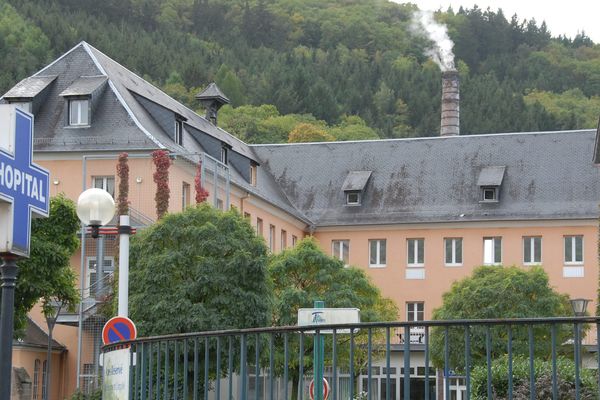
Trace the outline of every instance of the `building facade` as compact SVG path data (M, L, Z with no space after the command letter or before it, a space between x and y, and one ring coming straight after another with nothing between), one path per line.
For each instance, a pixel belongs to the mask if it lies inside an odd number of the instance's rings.
M84 189L97 186L117 196L116 161L120 152L129 153L131 218L134 226L142 227L155 221L152 151L167 150L173 162L169 177L171 196L169 212L179 212L194 203L194 180L199 168L211 204L224 210L233 207L249 219L272 252L280 252L309 234L315 237L325 252L365 270L384 295L396 301L402 320L428 320L453 282L469 275L477 265L543 265L556 289L571 296L594 299L589 309L596 308L598 281L598 203L600 196L596 130L439 137L353 142L264 145L248 145L216 126L218 108L229 100L213 85L197 96L208 116L198 115L84 41L40 71L18 83L2 97L2 102L16 104L35 115L34 160L50 170L51 195L62 193L75 200ZM84 236L81 251L72 258L84 298L77 314L62 313L54 332L56 342L50 398L63 398L79 387L86 390L97 384L98 338L103 321L97 313L103 286L116 267L109 236L101 245ZM41 398L40 369L46 359L45 348L15 345L14 368L21 368L33 384L28 398ZM46 324L38 308L31 313L31 323L43 330ZM98 246L103 246L102 259L98 260Z

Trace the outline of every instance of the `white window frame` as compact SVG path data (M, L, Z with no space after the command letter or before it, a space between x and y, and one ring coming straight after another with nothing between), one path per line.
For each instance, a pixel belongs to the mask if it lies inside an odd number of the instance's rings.
M482 186L481 189L481 198L480 202L491 203L495 203L499 201L499 187L495 186ZM486 199L485 195L487 191L492 191L493 193L493 198L491 199Z
M275 241L276 229L275 225L270 224L269 227L269 249L272 254L275 250Z
M179 145L183 145L183 121L179 119L175 119L174 141Z
M97 273L96 262L96 256L92 257L86 257L87 268L86 275L86 287L84 291L84 298L92 295L91 286L96 282L91 282L91 273ZM114 256L104 256L104 262L109 261L112 267L112 271L107 271L109 272L104 271L104 273L109 275L114 274L115 269L115 265Z
M221 148L221 152L220 156L221 160L220 160L222 164L228 165L228 151L227 147L223 146Z
M250 167L250 183L252 186L256 186L257 184L257 165L253 164L251 164Z
M97 176L92 176L92 187L95 188L99 188L107 192L114 198L115 196L116 183L115 176L113 175L107 175L105 176L99 175ZM108 190L109 188L108 182L112 180L112 188L113 188L112 192ZM101 180L101 183L98 187L96 184L96 180Z
M416 268L425 266L425 238L408 238L406 242L407 244L407 266L411 268ZM419 258L419 249L418 249L420 240L423 244L423 252L422 256L423 262L421 263L418 262ZM411 251L413 255L413 260L416 262L410 263L409 260ZM411 247L411 241L413 242Z
M369 247L369 268L383 268L387 266L387 239L371 239L368 241ZM376 260L376 263L371 263L371 256L372 244L374 241L376 244L376 252L375 256ZM384 264L381 262L382 260L381 246L382 242L385 243L385 255L384 253L385 260Z
M286 249L287 247L287 231L283 229L281 229L280 236L280 250L282 251Z
M361 193L359 192L346 192L346 204L352 206L357 206L361 204ZM356 196L356 198L355 200L351 200L351 196Z
M564 265L583 265L585 257L584 256L584 235L564 235L564 247L563 251L564 259ZM576 246L577 238L581 238L581 260L576 260ZM566 260L566 246L571 245L571 260ZM567 239L571 239L568 241L571 242L567 245Z
M344 262L345 267L349 265L350 239L335 239L337 240L332 240L331 245L332 256L339 260ZM346 259L344 257L344 252L342 251L347 248ZM337 249L335 248L337 244Z
M449 237L444 239L444 247L443 251L444 255L444 262L445 266L452 267L463 266L463 237ZM447 241L451 241L451 262L448 262L446 251L447 247ZM461 258L460 262L457 262L456 257L457 259L457 247L458 249L457 243L460 242Z
M264 237L263 234L264 224L262 219L258 217L257 218L256 229L257 235Z
M523 265L537 265L542 264L542 236L523 236ZM539 261L535 261L535 245L536 239L539 239L539 257L540 257ZM527 255L525 250L525 246L527 241L529 241L529 247L530 245L529 254L529 261L527 261Z
M502 237L498 236L495 236L491 237L484 237L483 240L483 265L501 265L502 263ZM491 262L486 262L486 241L489 241L487 240L491 240L492 245L491 250L492 248L492 257L493 261ZM500 242L500 261L496 261L496 241L499 240Z
M295 247L297 245L298 237L296 235L292 235L292 247Z
M413 301L409 302L406 302L406 321L411 322L415 322L424 321L424 302L422 301ZM422 305L422 309L421 311L417 310L419 305ZM417 319L419 318L419 313L421 313L421 319ZM417 318L412 318L412 317L416 317Z
M90 126L90 118L89 99L70 99L68 102L69 124L71 126ZM87 109L87 120L84 121L82 117L82 111L83 107ZM76 120L73 119L73 115L72 110L76 105Z
M186 208L190 206L191 200L190 201L191 185L186 182L182 182L182 209L184 212Z

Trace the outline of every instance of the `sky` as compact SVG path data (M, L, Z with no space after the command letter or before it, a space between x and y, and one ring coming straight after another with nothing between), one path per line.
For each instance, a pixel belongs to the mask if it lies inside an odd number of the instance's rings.
M596 43L600 43L600 0L571 0L567 2L555 0L448 0L408 0L404 1L394 0L398 2L409 2L417 4L419 8L434 11L440 8L445 11L450 5L456 12L461 5L465 8L472 8L475 3L483 10L489 8L495 11L500 7L508 20L516 13L520 20L535 18L539 25L544 20L553 37L562 34L574 38L577 33L582 31Z

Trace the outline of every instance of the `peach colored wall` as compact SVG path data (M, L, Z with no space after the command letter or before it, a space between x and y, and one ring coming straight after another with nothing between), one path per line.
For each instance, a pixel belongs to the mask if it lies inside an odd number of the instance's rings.
M448 229L441 224L405 229L394 227L364 229L355 227L337 231L317 230L315 236L326 253L331 254L331 240L350 240L349 263L366 270L373 281L382 291L384 295L394 300L398 306L401 320L406 319L406 302L425 302L425 318L429 320L433 309L441 306L442 294L448 290L453 282L470 274L475 266L483 265L483 237L502 236L502 264L507 265L516 265L523 266L523 236L542 236L542 263L550 278L550 282L559 292L566 293L571 297L583 297L595 300L588 306L588 311L594 313L597 295L598 279L597 244L597 227L593 221L584 226L569 226L567 221L564 226L531 226L513 227L509 226L494 228L479 227ZM564 235L584 235L584 278L563 278ZM408 238L425 238L424 260L425 280L405 279L407 267L407 242ZM445 237L463 237L463 265L459 267L446 267L444 261L444 241ZM369 239L386 239L387 247L387 266L383 268L369 268Z
M38 395L37 399L42 399L43 368L43 364L47 359L47 354L46 349L21 346L13 348L12 362L14 367L20 367L25 368L31 380L32 385L31 388L33 394L34 368L34 364L36 359L40 360L37 391ZM65 395L66 386L64 383L66 379L65 366L66 353L57 351L52 352L51 376L50 399L62 399Z

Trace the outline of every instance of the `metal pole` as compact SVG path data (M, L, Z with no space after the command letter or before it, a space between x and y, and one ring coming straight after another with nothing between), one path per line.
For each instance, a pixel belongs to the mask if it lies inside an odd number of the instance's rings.
M62 307L62 302L56 310L56 314L50 317L46 317L46 321L48 326L48 337L47 358L46 378L45 376L46 385L45 396L44 400L47 400L51 397L49 396L51 385L51 380L52 350L53 330L55 326L58 316Z
M128 215L121 215L119 218L119 272L118 295L118 316L128 317L128 293L129 271L129 238L131 230L130 223L130 219Z
M324 338L320 331L317 331L314 337L313 361L314 379L314 400L323 400L323 373L324 365L323 367L324 359ZM314 309L320 309L324 308L324 301L314 301Z
M0 319L0 400L10 400L11 388L12 356L12 345L14 325L14 302L15 288L18 270L16 263L16 257L11 255L2 255L3 264L0 268L2 295L2 301Z
M81 227L81 235L80 274L79 278L80 284L80 297L78 317L78 337L76 375L76 389L80 388L81 365L82 347L83 325L84 290L85 290L86 277L87 269L85 255L86 233L86 227L82 222ZM84 155L82 159L82 191L86 191L87 184L86 180L87 174L87 158L89 157Z
M96 300L102 300L104 295L104 258L104 235L100 235L96 240L97 246L96 267L95 296Z

